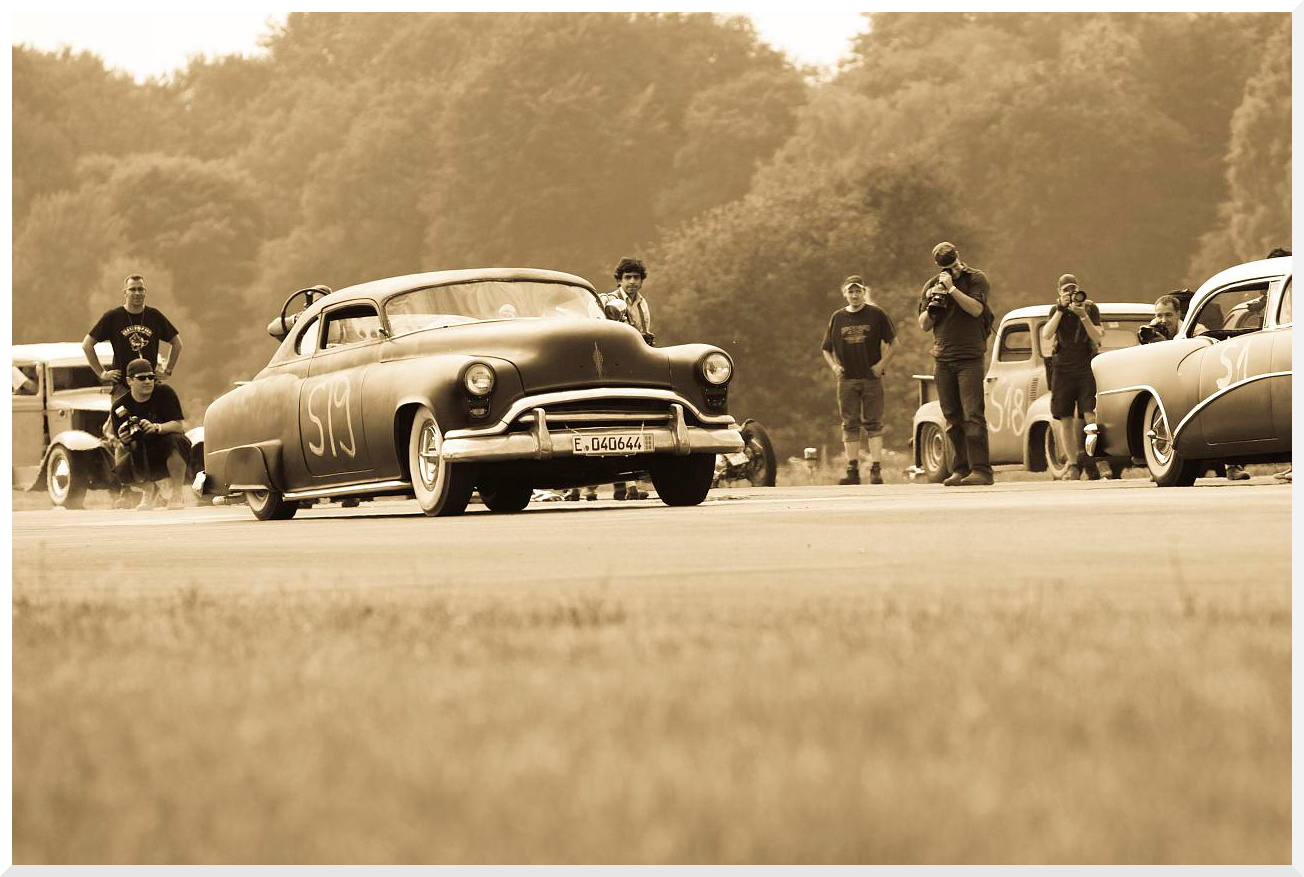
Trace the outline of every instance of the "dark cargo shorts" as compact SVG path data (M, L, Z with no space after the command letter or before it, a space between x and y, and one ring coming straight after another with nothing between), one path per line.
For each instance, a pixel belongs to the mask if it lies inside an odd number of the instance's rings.
M866 438L881 436L883 431L882 420L884 409L884 396L881 378L872 377L860 379L838 379L837 391L843 442L860 442L862 430Z
M1093 374L1088 366L1085 370L1055 368L1052 373L1050 414L1057 419L1062 419L1076 416L1081 417L1087 413L1093 413L1096 408L1096 383Z

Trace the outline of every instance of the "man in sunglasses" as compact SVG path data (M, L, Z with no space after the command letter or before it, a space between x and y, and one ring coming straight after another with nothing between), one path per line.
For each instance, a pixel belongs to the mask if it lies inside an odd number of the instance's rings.
M128 390L125 370L128 363L137 358L145 359L153 370L157 366L160 342L169 343L167 366L157 374L160 379L167 379L175 369L181 350L181 343L177 329L159 310L145 305L146 286L142 276L134 273L126 278L124 284L124 304L105 312L84 338L82 346L91 368L103 379L113 382L115 400ZM94 351L95 343L109 341L113 350L113 362L110 368L104 369Z
M143 496L136 510L147 510L153 507L157 489L156 482L165 478L172 482L168 509L183 509L182 486L191 445L185 436L182 408L174 389L158 384L154 366L145 358L136 358L126 365L128 391L113 402L110 422L113 434L116 438L114 472L125 486L141 490Z
M1073 274L1062 274L1057 282L1058 298L1040 332L1043 344L1054 351L1051 372L1051 414L1057 421L1060 444L1069 461L1064 480L1078 481L1084 473L1089 480L1098 480L1100 475L1095 462L1083 453L1084 425L1095 422L1096 386L1090 363L1099 349L1103 337L1099 309L1087 296Z
M844 280L841 290L847 305L832 313L822 345L822 354L836 378L842 437L847 458L847 472L838 484L860 484L859 460L862 433L868 446L871 484L883 484L881 472L884 395L882 379L896 336L894 324L886 312L869 300L871 292L859 275L851 275Z

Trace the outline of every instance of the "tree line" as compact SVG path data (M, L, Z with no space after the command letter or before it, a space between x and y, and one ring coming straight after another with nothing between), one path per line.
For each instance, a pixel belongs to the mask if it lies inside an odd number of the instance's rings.
M701 13L294 13L264 37L265 56L197 58L169 79L138 85L89 54L13 48L13 340L79 340L133 271L147 276L151 298L186 334L187 355L177 379L190 413L265 364L273 343L263 329L290 291L319 282L336 288L383 276L443 268L512 265L571 270L603 288L621 255L645 257L659 343L707 339L727 349L739 365L732 409L767 425L784 455L803 445L837 441L834 391L817 349L844 275L862 273L901 332L900 358L888 379L887 444L904 449L915 402L910 372L928 369L927 340L913 322L933 243L948 238L991 277L995 311L1050 299L1056 276L1072 271L1099 300L1143 301L1290 242L1290 18L1278 13L1125 14L873 13L835 77L820 81L759 40L747 19Z

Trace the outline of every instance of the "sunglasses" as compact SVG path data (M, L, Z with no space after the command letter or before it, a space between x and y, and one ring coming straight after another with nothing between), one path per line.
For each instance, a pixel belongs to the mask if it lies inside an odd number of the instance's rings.
M156 381L156 376L152 374L146 375L137 375L132 379L143 381Z

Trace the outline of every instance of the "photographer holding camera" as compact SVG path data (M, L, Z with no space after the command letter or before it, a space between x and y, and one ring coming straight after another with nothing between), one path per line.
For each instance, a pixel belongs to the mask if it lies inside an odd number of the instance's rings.
M183 412L178 398L172 387L158 384L154 367L147 359L137 358L126 366L128 392L114 400L109 426L116 437L114 471L123 484L141 490L144 494L136 510L147 510L153 507L157 480L170 478L171 486L168 509L184 508L181 491L191 444L184 434Z
M992 485L994 480L989 454L983 380L986 339L991 330L993 315L988 305L989 283L984 272L960 262L955 245L942 241L933 250L933 258L940 271L924 284L919 305L918 323L922 330L934 332L934 378L941 410L946 422L946 433L954 454L952 473L943 483L947 486L964 485Z
M1140 327L1137 333L1139 343L1146 344L1173 339L1181 326L1181 302L1175 294L1167 294L1159 297L1155 303L1155 317L1151 322Z
M1101 478L1095 463L1083 451L1084 424L1095 422L1096 385L1090 364L1102 341L1099 309L1087 296L1073 274L1063 274L1058 281L1058 299L1041 331L1042 343L1055 345L1051 381L1051 415L1057 420L1060 443L1070 462L1064 480L1079 480L1085 472L1090 481Z

